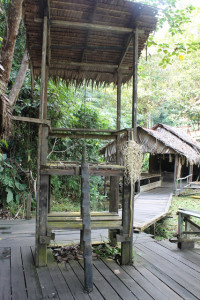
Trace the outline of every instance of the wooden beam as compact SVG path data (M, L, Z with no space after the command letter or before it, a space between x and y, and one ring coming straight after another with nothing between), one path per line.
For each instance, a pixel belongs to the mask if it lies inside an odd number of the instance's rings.
M62 176L69 175L76 176L80 176L80 167L78 166L69 166L65 165L63 166L58 166L52 167L44 166L41 170L41 174L44 175L58 175ZM90 166L89 168L90 176L113 176L111 177L118 176L123 176L124 174L124 167L120 166L114 166L117 168L106 166Z
M129 36L125 46L125 49L122 53L120 58L119 63L118 69L120 69L124 60L125 57L127 53L130 48L131 43L132 45L133 34L132 32Z
M43 124L49 126L49 127L51 126L51 122L48 120L34 118L24 117L16 116L12 116L12 120L17 121L27 122L39 124Z
M90 28L87 32L85 42L84 48L81 56L81 60L82 62L84 61L85 51L87 50L87 46L89 37L91 31ZM90 22L92 25L94 18L97 6L97 2L98 4L97 0L92 1L94 2L93 12L89 15L91 16L90 18Z
M50 133L49 136L53 138L67 138L65 137L73 139L79 138L92 139L111 140L116 138L116 136L115 135L101 134L86 134L82 133L84 134L72 133L74 134L68 133Z
M113 135L116 131L116 130L100 129L96 129L80 128L57 128L53 127L51 130L51 132L94 132L109 133L113 133Z
M125 47L119 46L91 46L87 45L87 50L92 50L109 51L121 51L125 50ZM75 45L65 46L55 45L51 45L51 49L69 50L83 50L85 49L85 45ZM32 49L42 49L40 48L42 47L33 45L33 46L29 47ZM132 48L131 46L130 48Z
M133 28L122 27L116 26L105 25L97 24L84 23L67 21L57 20L51 20L50 24L52 27L71 28L86 30L91 30L107 32L115 32L119 34L124 34L133 32ZM34 22L38 23L42 23L42 19L38 18L36 18L35 17Z
M116 64L107 64L95 63L77 62L71 62L59 61L59 65L60 64L62 64L62 68L64 69L70 66L75 67L79 67L92 68L99 68L100 70L109 69L107 70L111 69L116 71L118 69L118 65ZM124 66L119 70L130 70L133 69L128 66ZM52 61L52 65L54 63L53 59ZM58 62L56 62L57 63L58 65Z
M137 138L137 87L138 69L138 29L136 28L133 35L133 89L132 112L132 127L134 131L134 139L136 142Z
M105 74L112 74L114 76L116 72L116 67L115 69L109 68L108 69L106 65L105 68L106 69L101 68L97 69L93 69L97 67L94 64L93 68L91 67L89 67L89 68L85 66L87 69L88 70L84 69L83 68L80 64L80 66L76 65L79 69L81 71L85 74L86 73L90 73ZM71 66L67 65L69 66L59 67L57 67L53 66L49 68L50 73L52 71L71 71L73 72L74 70L69 68ZM125 70L121 70L121 74L124 76L130 76L131 72L131 70L125 69L127 70L123 69ZM41 69L38 67L34 67L34 69ZM78 72L78 70L75 70L76 71L74 72Z
M46 90L45 86L46 84L46 67L47 49L47 16L44 16L43 27L43 37L42 50L42 54L41 71L41 81L40 98L40 107L39 118L42 119L44 118L44 108L45 104L44 102Z

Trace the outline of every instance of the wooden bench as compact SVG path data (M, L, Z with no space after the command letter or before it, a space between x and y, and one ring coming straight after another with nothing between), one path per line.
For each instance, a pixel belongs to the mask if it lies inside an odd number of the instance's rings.
M80 212L53 212L48 214L47 224L49 232L51 230L64 229L62 230L71 229L82 229L82 219L80 215ZM117 213L103 212L91 212L91 228L94 229L121 229L122 227L122 219Z
M191 222L191 217L200 218L200 212L192 210L183 209L179 209L177 212L178 216L178 241L177 239L178 244L178 248L183 249L189 249L194 248L194 242L196 241L200 241L200 237L191 237L191 235L200 235L200 226L199 226L192 221ZM184 225L185 222L185 226Z

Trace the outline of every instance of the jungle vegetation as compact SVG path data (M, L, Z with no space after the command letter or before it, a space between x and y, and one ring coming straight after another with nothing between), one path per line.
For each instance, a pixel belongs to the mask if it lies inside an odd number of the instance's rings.
M194 1L188 1L188 5L183 4L187 1L171 0L146 0L140 1L160 8L158 31L151 36L139 62L138 103L138 125L148 127L152 126L159 122L175 126L191 125L195 128L199 127L200 107L200 24L199 17L200 9ZM10 101L14 115L33 117L38 117L39 107L40 83L38 79L32 82L29 69L25 44L26 40L25 31L21 18L21 10L22 0L0 0L0 48L1 58L0 63L4 69L3 80L5 84L4 92ZM37 125L17 122L13 122L10 136L6 139L1 138L0 145L0 208L9 209L14 216L20 207L23 212L28 193L32 194L32 208L35 208L35 185L37 178L37 137L38 129ZM101 86L97 87L89 85L80 87L66 86L64 81L55 82L50 79L48 87L48 117L51 121L53 127L77 127L115 129L116 119L116 86ZM51 188L52 204L54 208L59 210L68 209L75 209L80 200L80 182L77 178L55 177L51 180ZM81 160L82 140L56 139L49 146L49 160ZM132 88L131 83L122 87L122 128L131 128L131 100ZM105 208L106 198L103 193L103 182L101 178L94 177L91 181L91 203L93 209L100 209ZM103 159L99 154L98 149L103 145L101 141L87 141L87 161L99 161ZM14 13L16 17L16 23L11 22ZM9 37L12 43L6 42ZM17 36L16 41L14 31Z

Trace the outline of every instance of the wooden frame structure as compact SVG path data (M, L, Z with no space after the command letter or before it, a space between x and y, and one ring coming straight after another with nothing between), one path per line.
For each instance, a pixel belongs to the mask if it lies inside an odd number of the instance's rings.
M48 148L48 138L56 137L85 138L112 140L116 140L117 145L117 153L119 153L120 134L127 132L127 139L131 138L130 130L121 130L120 126L121 114L121 85L127 82L133 76L133 124L134 137L136 137L137 93L137 72L138 58L150 33L155 29L157 20L155 16L157 12L154 8L138 3L121 0L77 0L73 1L67 0L24 0L24 22L27 32L27 44L31 62L32 74L41 77L40 112L37 121L39 125L38 158L38 188L37 211L36 240L36 266L45 266L47 262L47 245L51 238L51 234L48 230L49 194L49 188L50 176L54 174L63 175L76 175L82 177L82 199L81 220L83 224L82 230L85 264L85 290L90 291L92 287L91 252L91 231L89 201L89 175L111 176L111 193L109 210L111 214L118 214L118 196L119 176L123 176L124 172L123 167L119 165L119 155L116 156L116 164L112 166L106 165L94 165L86 163L84 159L82 164L65 162L48 164L47 160ZM117 85L117 115L116 130L93 130L61 128L49 128L47 118L47 86L49 77L66 79L67 84L72 83L76 85L91 81L97 85L113 83ZM116 242L116 236L122 243L122 264L132 263L132 230L133 226L130 222L130 198L129 187L124 184L123 199L123 209L121 225L112 230L110 236L113 242Z
M196 221L191 220L191 216L194 220L194 218L200 218L200 212L192 210L184 209L180 209L177 211L178 219L178 232L177 239L171 239L170 242L175 243L177 243L178 248L181 249L193 249L194 247L195 242L199 242L200 240L200 236L199 238L200 232L200 227L199 225L194 222Z

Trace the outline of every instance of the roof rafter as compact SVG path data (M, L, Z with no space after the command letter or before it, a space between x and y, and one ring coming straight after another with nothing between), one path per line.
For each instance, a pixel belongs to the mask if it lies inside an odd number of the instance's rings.
M125 44L125 49L122 53L119 61L119 70L121 66L128 51L132 41L133 37L133 33L130 33L128 37ZM137 21L140 16L142 12L142 5L141 7L139 6L137 10L137 11L134 16L132 16L130 24L130 27L136 28L137 26Z
M88 41L90 32L91 32L91 29L88 29L86 36L84 48L82 53L81 62L83 62L86 50L87 50ZM92 25L93 23L95 14L97 7L97 2L98 4L97 0L95 0L94 3L93 11L91 15L90 22Z
M71 28L87 30L108 31L124 34L133 32L133 29L131 28L115 26L110 26L98 24L83 23L66 21L60 20L50 20L50 24L53 28L54 27ZM36 18L35 17L34 22L38 23L42 23L42 19L38 18Z

